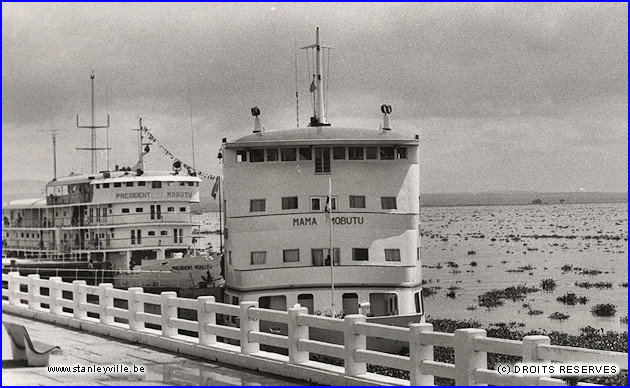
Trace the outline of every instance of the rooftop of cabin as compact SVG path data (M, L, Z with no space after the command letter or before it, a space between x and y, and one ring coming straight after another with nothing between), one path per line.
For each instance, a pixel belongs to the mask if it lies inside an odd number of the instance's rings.
M2 204L2 209L9 209L30 208L42 208L46 206L46 198L31 198L29 199L20 199L7 202Z
M313 127L295 128L286 130L266 131L250 134L239 138L224 145L228 148L249 147L278 146L303 145L321 145L354 144L361 145L372 144L379 145L383 144L400 145L418 145L419 141L417 138L411 138L400 133L389 130L368 129L325 126Z
M58 178L49 182L46 187L55 186L61 186L70 184L85 183L95 184L102 183L141 181L184 181L201 182L200 178L196 176L191 176L186 173L175 174L174 172L162 171L145 171L142 175L138 175L135 171L125 171L120 170L114 171L101 172L93 174L72 174L68 176Z

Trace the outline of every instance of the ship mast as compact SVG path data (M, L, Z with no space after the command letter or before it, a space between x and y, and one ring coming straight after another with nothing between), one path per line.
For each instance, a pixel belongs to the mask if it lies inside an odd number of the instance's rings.
M79 125L79 116L77 113L77 128L85 128L91 130L91 146L89 147L77 148L77 150L82 150L91 151L91 173L96 173L98 169L97 164L96 152L100 150L109 150L109 147L96 147L96 129L104 128L108 128L110 124L109 117L109 113L107 116L107 125L103 126L96 126L94 120L95 111L94 82L94 73L93 70L90 76L91 82L91 125L87 126L83 126Z
M314 95L314 115L311 119L309 126L328 126L332 125L327 120L324 102L324 84L322 75L323 63L323 49L329 49L333 47L321 45L320 42L319 27L316 28L316 44L303 47L302 49L315 49L315 71L314 78L309 89Z

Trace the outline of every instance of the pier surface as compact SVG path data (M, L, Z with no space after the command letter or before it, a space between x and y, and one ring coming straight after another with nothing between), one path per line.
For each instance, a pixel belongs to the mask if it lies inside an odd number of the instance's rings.
M91 334L82 331L2 313L2 321L24 325L34 341L60 346L62 351L50 357L50 367L105 366L119 365L144 367L146 372L121 374L107 373L58 373L50 372L47 367L28 367L25 362L13 361L9 337L3 325L2 332L2 385L204 385L208 386L219 385L306 385L303 381L287 379L232 367L203 360L167 352L146 346Z

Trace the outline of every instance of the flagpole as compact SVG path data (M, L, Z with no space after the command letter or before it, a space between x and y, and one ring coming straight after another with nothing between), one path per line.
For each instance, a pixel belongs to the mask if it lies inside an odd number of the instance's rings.
M333 239L332 226L333 222L332 217L332 184L331 177L329 177L329 191L328 195L329 201L329 210L330 208L329 216L330 220L329 227L329 240L330 246L329 255L330 259L331 281L331 295L332 299L331 303L332 317L335 318L335 303L334 280L334 262Z
M222 258L224 259L223 248L223 224L222 201L222 197L221 193L222 189L221 181L219 176L217 176L218 185L219 207L220 235L220 253Z

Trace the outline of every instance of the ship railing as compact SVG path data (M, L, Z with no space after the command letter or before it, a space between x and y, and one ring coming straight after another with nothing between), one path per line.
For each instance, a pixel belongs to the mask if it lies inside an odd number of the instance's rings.
M58 276L44 281L37 274L26 277L11 272L3 283L3 312L11 313L70 326L193 356L322 384L347 385L434 385L435 377L450 379L457 385L566 385L566 381L550 376L537 376L500 373L488 368L487 353L512 356L527 363L565 362L615 365L627 371L627 353L551 345L548 336L525 336L522 341L486 337L484 329L459 329L452 333L434 332L431 324L419 323L398 327L366 322L366 317L359 314L347 315L342 319L310 315L305 307L294 305L287 312L259 308L257 302L244 301L237 305L218 303L213 296L202 296L195 299L179 298L175 292L149 293L138 287L120 290L107 283L89 287L85 281L63 282ZM409 355L401 355L366 349L367 338L395 341L408 344ZM310 339L311 329L325 330L338 336L343 334L343 344ZM434 347L454 349L454 363L434 361ZM377 369L408 373L409 379L368 372L368 364ZM286 334L281 330L265 331L262 322L287 326ZM239 317L240 327L227 326L225 316ZM326 357L339 360L336 366L323 362ZM283 355L268 347L285 349ZM581 382L577 385L593 385ZM311 360L314 355L319 361Z

